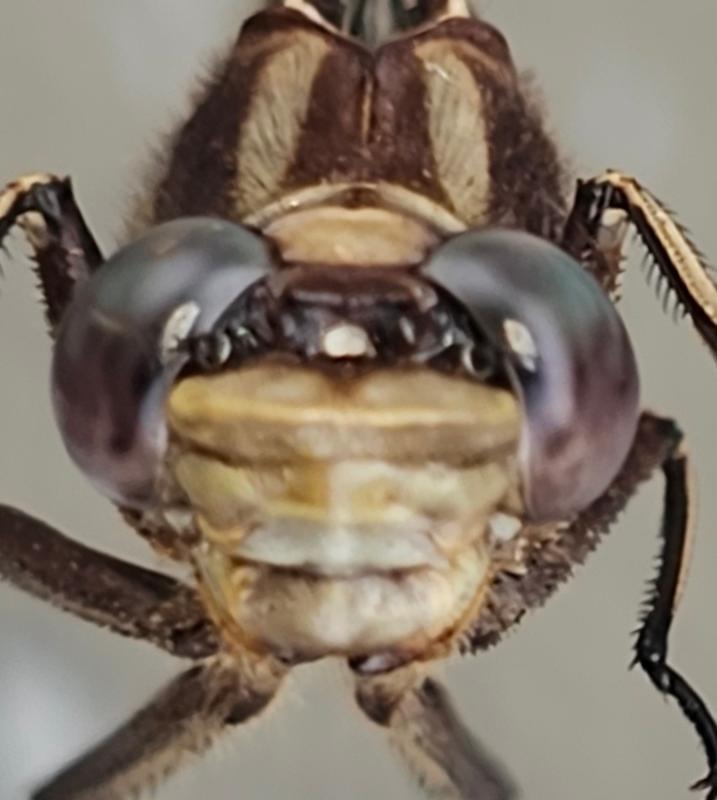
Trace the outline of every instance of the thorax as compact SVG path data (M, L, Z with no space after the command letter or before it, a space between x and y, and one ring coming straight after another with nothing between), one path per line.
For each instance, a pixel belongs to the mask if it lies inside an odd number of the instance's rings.
M295 10L280 7L251 17L212 77L191 123L177 135L172 162L140 216L156 222L179 216L211 213L256 227L277 241L279 254L287 252L287 230L303 228L305 243L313 230L328 225L363 232L372 225L387 255L417 263L435 242L468 228L505 224L530 230L551 228L562 212L560 170L539 118L526 98L503 36L486 22L464 17L450 17L387 42L373 50ZM345 262L338 247L330 254Z

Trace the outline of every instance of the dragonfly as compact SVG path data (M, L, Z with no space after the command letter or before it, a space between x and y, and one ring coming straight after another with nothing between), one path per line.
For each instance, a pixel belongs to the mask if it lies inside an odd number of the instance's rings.
M709 349L715 349L715 290L704 260L663 204L633 178L613 170L580 182L571 198L557 151L519 82L504 37L458 2L340 4L316 1L278 3L249 20L175 137L135 215L127 245L106 260L85 221L68 179L42 173L18 178L0 194L0 238L19 224L34 251L53 340L53 398L58 424L72 458L156 551L193 569L191 584L93 552L19 509L1 507L0 576L76 615L195 662L126 725L35 793L46 800L124 797L155 783L179 765L185 751L202 752L218 734L262 713L293 666L333 656L349 664L359 708L389 735L429 793L462 798L508 798L515 790L459 719L428 667L455 652L478 652L496 643L531 609L543 604L593 548L641 483L657 471L665 475L662 556L637 637L636 660L660 691L676 698L706 749L708 774L699 787L715 798L716 734L709 708L667 659L668 628L684 584L692 521L686 447L676 422L640 410L637 366L627 333L615 310L625 234L632 226Z

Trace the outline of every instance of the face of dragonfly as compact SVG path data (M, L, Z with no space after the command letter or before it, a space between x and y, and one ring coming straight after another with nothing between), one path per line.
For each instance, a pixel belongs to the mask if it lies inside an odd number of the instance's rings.
M231 201L231 222L200 216L168 222L167 191L157 193L152 228L109 260L77 295L58 333L53 375L55 408L69 450L82 469L117 502L142 514L158 514L193 541L193 558L208 602L229 638L301 661L336 652L353 656L393 650L410 660L456 634L476 615L490 579L493 541L512 536L525 524L567 521L606 489L624 460L637 420L637 378L632 350L619 318L597 284L558 248L525 231L501 191L512 168L495 137L517 111L491 106L487 87L515 79L504 39L482 21L455 19L450 35L400 38L371 53L285 9L255 18L244 29L219 84L225 103L236 103L237 119L223 115L212 134L220 144L232 119L233 179L208 173L201 189L213 198L200 212ZM423 124L404 131L401 113Z

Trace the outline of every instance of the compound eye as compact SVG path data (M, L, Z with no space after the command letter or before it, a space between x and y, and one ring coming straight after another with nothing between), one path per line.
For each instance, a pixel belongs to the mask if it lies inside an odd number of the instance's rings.
M437 250L427 267L427 275L461 302L475 320L507 353L516 390L522 401L525 420L519 456L525 509L532 521L570 519L605 491L620 469L634 438L638 417L639 380L633 351L622 321L607 296L588 273L558 247L524 232L491 230L461 234Z
M116 253L75 293L58 330L52 368L52 391L55 414L66 448L81 470L106 494L125 506L143 506L155 499L155 486L167 443L163 401L184 360L174 348L178 339L190 333L205 333L236 297L266 272L270 260L261 239L240 226L207 218L188 218L162 224Z

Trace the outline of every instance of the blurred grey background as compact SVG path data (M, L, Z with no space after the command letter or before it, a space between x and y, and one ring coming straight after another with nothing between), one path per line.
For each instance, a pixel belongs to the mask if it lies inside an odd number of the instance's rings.
M491 653L439 667L472 727L512 769L529 800L675 799L688 797L687 787L706 768L694 734L672 703L664 703L640 673L627 671L638 607L658 544L660 480L645 489L590 563L545 609L526 620L519 631ZM106 251L114 246L129 195L139 180L150 144L185 107L187 93L213 52L232 39L251 6L238 0L3 0L0 32L0 182L33 170L72 174L82 207ZM631 171L678 212L702 248L716 262L717 118L717 4L712 0L667 1L484 0L481 10L508 35L518 64L536 70L557 138L578 174L590 175L610 165ZM22 800L30 787L119 723L183 665L148 647L100 631L0 586L0 799ZM158 794L164 800L280 798L412 798L418 795L375 731L354 712L347 679L334 664L302 669L273 712L256 725L223 741L206 760L185 770ZM156 565L145 547L71 467L53 426L47 391L49 347L27 259L17 237L0 288L0 499L36 513L78 539L118 555ZM630 259L623 309L641 360L646 405L679 418L692 444L701 493L700 522L691 583L671 637L671 658L717 708L717 490L717 368L686 323L676 327L662 312L639 272L640 253Z

